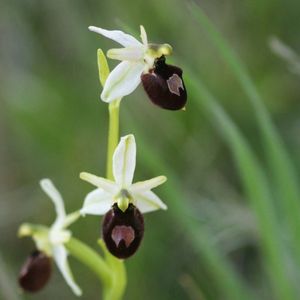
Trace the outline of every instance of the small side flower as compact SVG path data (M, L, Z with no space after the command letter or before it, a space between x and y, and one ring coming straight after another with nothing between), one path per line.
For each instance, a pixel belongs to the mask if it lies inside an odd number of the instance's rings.
M50 198L54 204L57 216L55 221L50 228L40 225L25 223L20 226L18 233L19 237L31 236L35 242L37 250L32 253L25 263L19 275L19 282L22 288L26 291L35 292L43 288L50 277L51 271L51 261L53 259L63 276L75 295L79 296L82 294L81 290L75 282L67 260L68 253L64 245L64 244L68 242L71 236L71 231L67 230L66 228L78 219L81 213L77 212L67 215L66 214L63 200L59 192L48 178L40 181L41 187Z

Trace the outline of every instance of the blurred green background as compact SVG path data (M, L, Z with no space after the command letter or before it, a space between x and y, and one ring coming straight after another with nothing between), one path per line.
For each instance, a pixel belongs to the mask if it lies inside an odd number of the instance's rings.
M202 9L245 64L262 99L276 126L276 136L280 135L289 155L290 165L278 149L267 145L261 124L269 121L262 112L263 123L255 115L261 108L254 110L245 88L240 83L239 78L211 41L212 34L199 20L196 6L190 6L190 2L175 0L128 1L64 0L60 1L30 0L2 0L0 12L0 273L0 299L76 299L56 269L51 280L45 289L36 295L19 294L16 280L20 266L34 246L31 239L17 239L16 235L19 224L25 221L34 223L51 224L55 216L52 204L39 188L38 181L45 177L51 178L63 195L69 212L80 208L85 195L92 187L79 179L78 175L82 170L101 175L105 174L107 128L107 105L99 100L100 91L96 61L96 50L100 47L104 50L117 46L112 42L86 29L90 25L111 29L132 30L137 36L140 23L145 26L150 42L169 42L175 50L171 62L183 69L189 97L186 111L172 112L159 109L149 101L141 87L123 100L121 108L121 134L135 133L138 147L136 181L164 174L171 179L156 191L170 208L167 212L162 211L145 216L146 225L145 238L137 254L126 262L128 273L128 287L124 299L190 299L194 300L213 299L299 299L300 255L296 235L300 218L300 210L278 192L278 175L290 182L285 172L291 165L298 173L300 165L300 77L290 72L285 62L272 53L268 45L270 36L276 35L300 53L300 2L296 0L281 1L237 0L219 1L213 0L197 1L197 5ZM202 84L207 87L227 113L252 149L266 181L261 181L251 170L257 165L246 155L239 159L239 147L226 138L226 126L219 120L217 111L203 93ZM84 291L82 299L101 299L101 286L93 274L71 257L70 261L75 278ZM100 217L86 217L72 226L73 234L95 248L100 232ZM282 184L290 199L299 199L297 193L298 177L291 171L293 186ZM272 195L266 200L255 192L265 189Z

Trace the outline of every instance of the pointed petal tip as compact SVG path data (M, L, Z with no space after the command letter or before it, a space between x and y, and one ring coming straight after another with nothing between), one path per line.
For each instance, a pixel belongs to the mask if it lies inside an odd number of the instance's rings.
M53 248L53 257L60 271L66 282L76 296L81 296L82 292L80 288L75 281L72 273L67 259L68 255L68 252L64 246L57 246Z
M105 92L104 94L104 90L103 90L100 96L100 100L106 103L111 103L114 99L110 98L112 97L108 97L108 96Z
M88 26L88 30L94 32L96 32L97 28L98 27L92 26Z
M83 296L81 295L83 294L81 289L79 287L77 291L77 289L73 289L74 294L79 297Z
M167 181L167 177L163 175L159 176L159 177L161 180L161 184L165 183Z
M142 42L144 46L147 46L148 44L147 34L143 25L140 25L140 35Z
M163 203L163 205L161 207L162 210L167 210L168 209L167 205Z
M91 174L87 172L81 172L79 175L80 179L85 180L86 180L86 178Z
M142 36L145 32L146 32L144 26L142 25L140 25L140 30Z
M44 178L40 180L39 183L42 189L43 189L50 184L52 184L52 181L48 178Z
M129 134L127 135L122 137L122 139L126 140L129 139L133 141L135 140L135 138L133 134Z

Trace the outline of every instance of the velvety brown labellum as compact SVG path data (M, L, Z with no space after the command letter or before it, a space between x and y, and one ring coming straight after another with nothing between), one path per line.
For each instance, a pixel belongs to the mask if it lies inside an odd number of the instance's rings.
M175 66L165 64L165 57L163 56L156 60L154 69L150 70L149 73L143 74L141 76L142 83L145 90L151 101L155 104L165 109L172 110L178 110L184 108L187 100L187 94L183 80L182 75L182 70Z
M103 238L108 249L114 256L124 259L129 257L135 253L139 246L143 237L144 229L144 221L143 216L137 208L133 204L129 204L128 209L124 212L118 208L117 204L114 204L111 210L107 212L105 216L103 221L102 232Z
M23 290L30 292L36 292L43 288L50 278L52 267L51 259L43 253L37 250L28 257L21 270L19 276L19 283Z

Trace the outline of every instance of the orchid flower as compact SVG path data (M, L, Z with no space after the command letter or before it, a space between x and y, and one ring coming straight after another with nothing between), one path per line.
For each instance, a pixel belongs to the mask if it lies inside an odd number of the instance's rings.
M128 135L121 138L121 140L116 149L113 156L113 173L115 181L110 180L84 172L80 174L80 178L96 186L97 188L88 194L85 199L83 207L80 211L83 215L87 214L100 215L104 215L116 203L120 210L125 212L129 205L131 203L139 209L141 213L145 213L160 209L167 209L167 206L162 202L158 196L150 190L164 183L166 180L166 176L159 176L148 180L135 183L132 183L136 162L136 145L134 135Z
M80 214L77 212L67 215L66 214L63 200L59 192L48 178L40 181L41 187L50 198L54 204L57 216L55 221L50 228L44 226L25 223L20 226L19 231L19 237L31 236L35 242L38 252L43 254L43 257L52 257L67 283L75 294L79 297L82 293L81 290L75 282L67 260L68 253L64 245L64 244L68 242L72 234L70 230L65 229L79 218ZM19 275L25 277L26 274ZM35 252L34 257L38 255ZM24 272L26 273L26 267ZM37 280L34 277L33 280Z
M141 42L132 36L121 31L117 30L108 30L92 26L90 26L89 30L104 36L122 45L125 48L112 49L108 50L107 55L109 58L119 60L121 61L109 75L104 86L101 96L103 101L108 103L127 95L133 92L141 82L141 75L149 72L155 65L155 60L163 56L170 55L172 52L172 47L168 44L154 44L148 43L148 40L146 32L143 26L140 26L140 30Z

